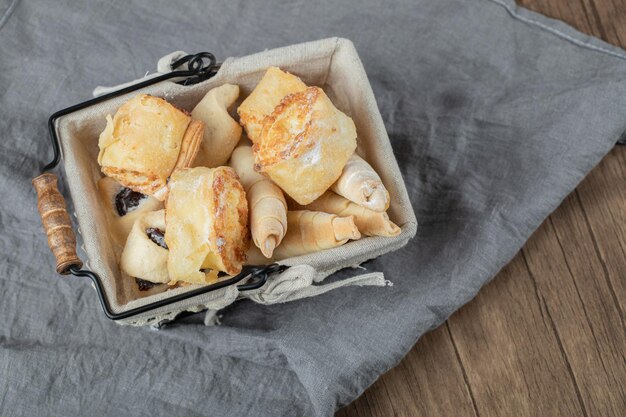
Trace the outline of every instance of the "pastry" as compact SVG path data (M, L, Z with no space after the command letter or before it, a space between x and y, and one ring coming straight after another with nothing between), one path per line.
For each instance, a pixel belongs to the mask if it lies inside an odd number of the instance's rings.
M254 170L254 156L251 146L239 146L234 151L231 158L230 165L238 175L246 193L250 218L250 228L253 242L261 251L265 257L271 258L274 250L281 242L287 230L287 206L282 190L268 178L260 174Z
M249 249L246 254L246 260L245 265L250 265L254 266L265 265L273 263L275 259L265 257L265 256L256 245L250 245Z
M239 96L239 85L227 84L211 89L191 112L192 119L201 120L204 124L204 133L197 157L194 162L194 166L204 166L212 168L223 165L227 162L233 150L239 141L242 133L242 127L230 116L229 111Z
M247 225L248 211L245 192L233 170L228 167L220 167L212 169L204 167L176 170L172 175L168 186L169 194L166 203L166 211L165 242L169 248L168 269L171 282L183 281L200 284L208 282L207 274L201 270L223 271L230 275L238 274L241 270L249 244L249 234Z
M121 185L111 178L107 177L102 177L97 184L111 235L116 243L123 247L134 223L139 217L148 212L157 210L162 208L162 202L153 197L142 194L134 191Z
M173 106L164 99L142 94L134 97L119 108L113 117L107 114L107 124L99 139L99 154L97 159L104 174L115 179L124 186L142 194L152 195L161 200L165 198L167 179L175 168L181 168L190 166L197 153L203 134L203 122L192 119L187 113Z
M331 191L327 191L323 195L313 202L308 205L303 207L304 209L320 211L335 214L341 216L353 216L355 224L358 228L360 233L367 236L381 236L390 237L397 236L402 230L390 220L386 212L382 212L374 211L358 205Z
M279 260L341 246L349 240L358 240L361 236L352 216L342 217L332 214L315 211L301 210L301 211L288 211L288 231L281 245L274 250L274 259Z
M297 76L287 73L276 67L270 67L250 95L242 102L237 111L240 117L240 122L244 127L249 138L254 143L260 133L264 118L269 115L285 96L298 92L303 91L308 87Z
M378 175L370 165L363 159L356 154L353 154L348 161L344 168L342 173L337 182L332 185L331 189L338 194L359 205L368 209L379 212L383 212L388 209L390 202L389 194Z
M255 155L256 170L266 174L290 196L300 204L305 205L313 201L325 192L339 177L346 163L356 148L356 130L352 119L337 109L326 95L323 90L317 87L310 87L303 91L286 96L268 117L264 119L262 129L253 147Z
M167 267L168 253L168 249L164 239L165 221L165 210L159 210L142 214L133 225L122 254L120 264L121 269L130 276L155 283L168 283L170 280Z

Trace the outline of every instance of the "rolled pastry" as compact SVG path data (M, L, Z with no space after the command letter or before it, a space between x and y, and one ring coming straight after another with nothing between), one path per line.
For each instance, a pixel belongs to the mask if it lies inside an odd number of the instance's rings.
M361 236L352 216L342 217L332 214L315 211L301 210L301 211L288 211L288 231L281 244L274 252L274 259L279 260L341 246L349 240L358 240Z
M123 247L135 221L144 214L151 211L159 210L162 206L162 202L153 197L136 192L124 187L113 179L108 177L103 177L98 181L97 185L105 214L111 235L116 243Z
M210 90L191 112L191 116L195 119L204 122L204 134L194 166L204 166L212 168L223 165L227 162L233 150L239 141L243 128L230 116L229 111L239 96L239 85L226 84Z
M282 189L301 205L306 205L322 195L339 177L346 163L356 148L356 130L352 119L337 109L326 95L323 90L317 87L310 87L303 91L286 96L269 116L264 119L262 130L253 147L255 154L256 169L266 174Z
M238 175L246 193L250 218L250 229L253 242L261 251L265 257L271 258L274 250L281 242L287 230L287 205L282 191L271 180L254 170L254 156L251 146L238 146L232 154L230 165Z
M152 195L162 201L165 197L167 179L175 168L181 168L190 166L198 151L203 136L203 122L194 120L185 112L175 107L163 99L143 94L134 97L121 106L113 117L107 114L107 124L99 139L99 154L97 159L103 173L113 178L126 187L143 194Z
M304 209L320 211L335 214L341 216L353 216L356 225L360 233L367 236L381 236L390 237L397 236L402 230L390 220L386 212L377 212L358 205L338 195L331 191L328 191L315 201L304 207Z
M331 189L338 194L359 205L368 209L379 212L383 212L388 209L390 202L389 194L378 175L370 165L363 159L356 154L353 154L348 161L344 168L342 173L337 182L332 185Z
M269 115L285 96L298 92L303 91L308 87L298 77L283 71L276 67L270 67L250 95L242 102L237 111L240 117L240 122L244 127L249 138L254 143L260 133L264 118Z
M168 255L168 251L164 242L163 233L165 229L165 210L159 210L142 214L133 225L122 254L120 265L121 269L129 276L156 283L168 283L170 280L167 267Z
M246 255L245 265L265 265L270 264L274 262L274 258L267 258L263 255L258 247L254 245L250 245L250 247Z
M241 270L249 244L248 220L248 210L245 192L233 170L228 167L220 167L212 169L204 167L176 170L172 175L168 186L170 190L166 204L167 214L166 218L165 241L169 248L168 269L172 284L178 281L202 284L208 282L208 276L202 270L208 269L226 272L231 275L238 274Z

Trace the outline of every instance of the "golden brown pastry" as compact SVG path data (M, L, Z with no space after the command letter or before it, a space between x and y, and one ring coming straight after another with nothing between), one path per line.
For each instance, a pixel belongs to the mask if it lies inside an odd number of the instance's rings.
M313 202L301 208L309 210L315 210L335 214L341 216L353 216L360 233L367 236L381 236L390 237L397 236L402 230L390 220L386 212L377 212L358 205L331 191L327 191L323 195Z
M388 209L390 202L389 194L378 175L370 165L363 159L356 154L353 154L348 161L339 179L330 187L333 191L358 205L377 212L383 212Z
M165 210L159 210L142 214L134 224L128 238L121 257L120 266L123 271L129 276L156 283L168 283L170 280L167 267L168 252L163 235L165 228Z
M308 87L297 76L287 73L276 67L270 67L250 95L242 102L237 111L240 117L240 122L244 127L248 136L253 143L255 143L261 130L264 118L272 113L274 109L281 101L286 96L293 93L303 91Z
M120 246L124 246L133 224L139 217L148 212L158 210L163 206L162 202L153 197L136 192L124 187L113 179L108 177L104 177L99 180L97 184L110 232L115 242Z
M146 195L152 195L161 200L165 198L167 179L175 168L181 168L190 166L197 153L203 134L203 123L192 119L187 113L175 107L162 98L142 94L134 97L119 108L113 117L107 114L107 124L99 139L100 152L97 159L103 173L113 178L126 187Z
M358 240L361 236L352 216L342 217L332 214L315 211L301 210L301 211L288 211L288 231L281 244L274 252L274 259L279 260L341 246L349 240Z
M204 134L194 166L204 166L212 168L223 165L227 162L233 150L239 141L242 133L242 127L230 116L229 111L239 96L239 85L226 84L210 90L191 112L193 119L204 121Z
M324 193L339 177L346 163L356 148L356 130L352 119L337 109L326 95L323 90L317 87L310 87L306 90L286 96L269 116L264 119L262 130L254 145L256 169L266 174L291 197L302 205L308 204Z
M230 165L236 171L245 190L248 202L248 208L250 215L250 228L253 241L266 258L271 258L274 250L281 242L287 230L287 206L282 190L268 178L254 171L254 156L251 146L238 146L232 154Z
M168 186L170 191L166 203L166 218L165 241L169 248L168 269L172 283L183 281L200 284L207 283L207 275L200 270L208 269L226 272L231 275L238 274L241 270L249 244L248 219L248 210L245 192L233 170L228 167L220 167L212 169L204 167L176 170L172 175Z

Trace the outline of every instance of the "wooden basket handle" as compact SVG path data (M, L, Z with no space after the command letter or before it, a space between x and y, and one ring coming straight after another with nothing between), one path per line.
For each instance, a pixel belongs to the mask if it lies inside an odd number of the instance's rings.
M31 180L37 194L38 204L38 208L48 240L48 244L56 259L56 272L64 275L69 274L69 268L72 266L82 267L82 262L78 257L76 250L76 238L74 233L69 215L67 211L65 201L58 188L57 175L50 173L45 173Z

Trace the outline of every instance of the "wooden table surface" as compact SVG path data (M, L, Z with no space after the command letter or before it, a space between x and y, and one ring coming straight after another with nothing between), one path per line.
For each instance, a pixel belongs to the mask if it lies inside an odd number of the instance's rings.
M336 417L405 416L568 416L626 416L626 334L624 318L626 311L626 145L615 148L541 226L507 267L490 283L483 288L475 299L456 313L443 325L422 338L399 365L384 375L357 400L337 413ZM519 4L542 14L562 20L579 30L626 49L626 0L518 0Z

